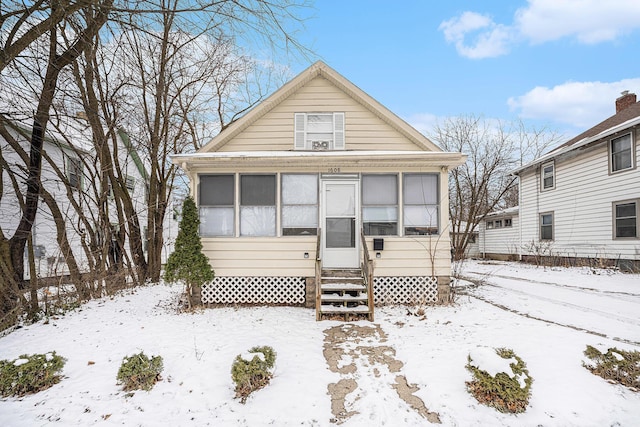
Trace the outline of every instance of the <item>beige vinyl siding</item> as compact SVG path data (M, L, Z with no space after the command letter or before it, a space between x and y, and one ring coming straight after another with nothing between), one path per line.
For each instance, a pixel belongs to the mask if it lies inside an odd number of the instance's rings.
M489 217L479 225L479 251L486 256L491 257L491 255L517 255L520 249L519 236L519 227L520 221L517 215L512 216L494 217ZM486 220L492 221L499 220L503 220L503 225L506 218L511 218L513 226L509 227L496 228L486 229Z
M293 236L273 238L202 238L203 252L208 258L217 276L292 276L311 277L315 276L316 237L304 237ZM375 276L432 276L431 259L435 261L435 276L450 276L450 240L436 236L415 238L395 237L385 236L385 248L381 253L381 258L375 258L372 238L367 238L367 244L375 264ZM309 259L304 258L304 252L309 252Z
M609 174L608 151L606 142L599 145L582 153L577 157L563 161L556 161L556 189L543 192L537 191L540 187L538 171L530 171L522 175L520 216L522 225L522 241L524 245L533 240L538 241L538 214L544 212L554 212L554 239L551 245L554 253L565 256L640 259L640 240L613 240L613 219L612 202L637 198L640 193L640 168L621 173ZM640 156L640 145L636 143L636 161Z
M374 276L431 276L433 272L435 276L450 276L450 242L447 232L441 236L417 236L395 237L384 236L384 250L380 252L381 257L376 259L376 253L373 249L373 238L367 238L367 245L374 263ZM435 265L435 271L431 271L432 259Z
M316 236L303 237L298 236L286 237L250 237L228 238L202 238L203 252L208 258L217 276L294 276L311 277L315 275L316 243ZM304 258L304 252L309 253L309 259Z
M294 149L294 114L302 112L345 112L345 150L419 150L420 148L412 143L371 111L358 103L348 95L322 77L316 77L290 97L282 102L255 122L232 140L220 148L220 152L247 151L286 151Z

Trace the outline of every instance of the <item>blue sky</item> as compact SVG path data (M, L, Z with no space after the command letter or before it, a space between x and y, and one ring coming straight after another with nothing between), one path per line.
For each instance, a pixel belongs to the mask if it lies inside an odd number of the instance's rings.
M424 0L315 0L315 5L299 37L304 44L314 50L322 60L391 110L425 133L433 123L446 117L471 114L500 119L523 119L529 124L548 126L570 138L615 113L614 101L623 89L640 94L640 1L636 0L465 0L430 1ZM298 64L292 71L297 74L311 64Z

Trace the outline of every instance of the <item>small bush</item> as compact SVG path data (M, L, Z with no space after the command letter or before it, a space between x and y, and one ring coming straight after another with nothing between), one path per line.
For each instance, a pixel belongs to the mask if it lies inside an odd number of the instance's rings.
M525 362L509 348L492 349L500 359L495 359L495 355L489 354L492 359L486 364L493 367L478 366L487 361L487 357L476 357L483 360L474 360L470 354L466 368L473 374L473 380L466 383L468 391L481 403L493 407L501 412L520 413L526 410L531 392L531 385L533 381L527 370ZM509 365L501 371L497 371L495 365Z
M161 356L153 356L150 360L142 351L141 353L130 356L124 358L117 375L117 379L119 383L123 384L123 390L127 391L134 390L151 390L156 383L162 379L160 375L163 369L163 361Z
M583 366L593 373L607 380L615 382L626 386L635 391L640 390L640 352L620 350L616 348L609 348L605 354L594 347L587 345L584 355L594 363L587 363L583 362Z
M272 370L275 364L276 354L272 347L266 346L254 347L250 349L247 355L237 355L231 369L232 378L236 386L236 397L241 398L241 403L245 403L249 394L266 386L272 377Z
M44 354L22 355L18 358L12 361L4 360L0 360L0 393L3 397L14 396L18 397L39 392L48 388L59 382L63 378L59 374L63 368L66 361L67 360L53 352Z

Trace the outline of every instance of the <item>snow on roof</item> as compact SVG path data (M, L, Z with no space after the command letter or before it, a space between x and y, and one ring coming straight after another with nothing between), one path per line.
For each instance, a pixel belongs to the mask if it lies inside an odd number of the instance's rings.
M568 153L578 149L628 128L640 124L640 115L616 125L608 128L592 136L584 138L569 145L560 146L560 147L512 171L511 174L516 175L523 171L549 160L564 156Z
M409 157L430 155L437 156L444 156L460 153L423 151L403 151L399 150L393 151L356 151L334 150L332 151L254 151L232 152L206 152L186 154L176 154L171 157L175 159L194 158L206 159L207 158L260 158L269 157L273 158L300 157L336 157L349 156L356 157L365 155L372 156L392 156Z
M488 217L494 216L509 215L517 215L519 212L519 206L514 206L516 207L512 207L497 211L492 212L486 215Z

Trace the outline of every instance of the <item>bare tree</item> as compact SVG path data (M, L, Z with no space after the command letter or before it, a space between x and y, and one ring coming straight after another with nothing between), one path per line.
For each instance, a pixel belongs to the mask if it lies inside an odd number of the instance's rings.
M473 232L481 221L492 211L517 205L517 178L508 173L516 167L538 156L547 148L560 141L559 135L545 128L537 129L529 129L521 121L511 122L488 121L481 117L471 116L463 116L445 120L442 125L437 124L433 132L432 139L447 151L463 152L468 155L467 162L451 171L449 176L450 212L453 253L455 260L464 258L469 243Z

